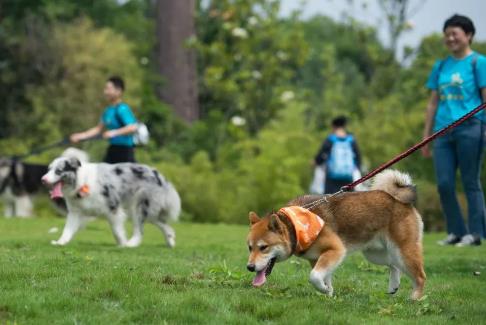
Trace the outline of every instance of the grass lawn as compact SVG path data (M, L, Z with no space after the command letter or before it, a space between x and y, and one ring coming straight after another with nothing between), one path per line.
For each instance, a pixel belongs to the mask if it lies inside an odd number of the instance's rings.
M425 236L425 262L427 275L426 296L419 302L410 302L411 282L406 278L402 277L402 285L396 296L386 295L388 276L386 269L368 264L359 253L349 257L335 273L334 281L335 297L331 298L318 294L308 282L309 265L306 261L295 258L277 265L263 288L255 289L251 287L252 274L246 271L247 248L245 242L248 226L176 223L177 245L175 249L166 248L162 235L153 225L147 225L143 245L134 249L121 249L116 247L107 223L102 221L91 222L67 247L54 247L49 244L51 239L57 239L60 233L48 234L50 227L62 228L63 220L44 218L26 220L1 218L0 223L0 324L117 324L122 323L161 324L250 324L254 323L317 324L405 323L440 324L452 320L457 323L477 324L486 322L486 246L471 248L439 247L434 244L442 235L433 234Z

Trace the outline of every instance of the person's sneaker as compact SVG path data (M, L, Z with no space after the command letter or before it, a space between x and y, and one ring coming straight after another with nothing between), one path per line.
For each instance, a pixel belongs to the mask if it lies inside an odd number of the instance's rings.
M437 242L437 244L441 245L442 246L450 245L454 245L460 242L461 240L461 238L453 234L449 234L446 238Z
M463 236L461 240L454 246L458 247L473 246L477 246L481 245L481 241L480 237L474 236L470 234Z

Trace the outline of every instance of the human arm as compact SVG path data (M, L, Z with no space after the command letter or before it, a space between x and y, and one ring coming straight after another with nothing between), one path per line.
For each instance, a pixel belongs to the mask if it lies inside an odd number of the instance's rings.
M436 90L432 90L431 94L428 101L426 112L425 122L423 136L424 139L431 135L432 131L433 124L439 101L439 97ZM426 144L421 150L424 157L431 157L430 145Z
M321 146L320 150L319 150L314 159L314 164L316 165L320 165L326 162L327 160L332 147L332 145L331 141L327 138L323 143Z
M112 130L105 131L103 134L103 138L107 139L112 138L117 136L126 135L134 133L137 129L137 125L135 124L131 124L120 128Z
M103 131L104 127L103 123L100 123L94 127L82 132L74 133L70 135L70 141L73 143L77 143L84 140L92 138L98 135Z
M115 120L118 121L119 128L108 130L103 133L103 138L107 139L115 137L120 136L126 135L134 133L137 129L137 121L130 107L126 104L122 103L115 109Z

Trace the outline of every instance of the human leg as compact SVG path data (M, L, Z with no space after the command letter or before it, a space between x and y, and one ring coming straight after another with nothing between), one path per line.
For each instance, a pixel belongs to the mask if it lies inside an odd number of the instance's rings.
M486 234L484 229L485 207L484 196L480 176L483 153L483 136L484 128L482 124L479 120L474 119L463 127L458 129L455 135L457 139L457 154L459 167L464 190L468 205L468 232L475 237L485 237Z
M446 218L447 232L454 235L459 238L463 236L467 233L462 215L456 195L455 182L455 177L458 163L456 155L455 144L451 134L447 134L435 140L434 147L434 163L437 185L442 208Z

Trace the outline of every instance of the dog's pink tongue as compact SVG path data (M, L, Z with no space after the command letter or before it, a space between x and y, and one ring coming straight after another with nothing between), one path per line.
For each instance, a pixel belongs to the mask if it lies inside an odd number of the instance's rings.
M62 191L62 182L57 182L59 183L56 183L50 193L50 195L51 199L55 199L64 197L63 196Z
M257 272L257 273L252 283L254 287L259 287L263 285L266 281L266 277L265 270L266 272L265 268L264 270Z

